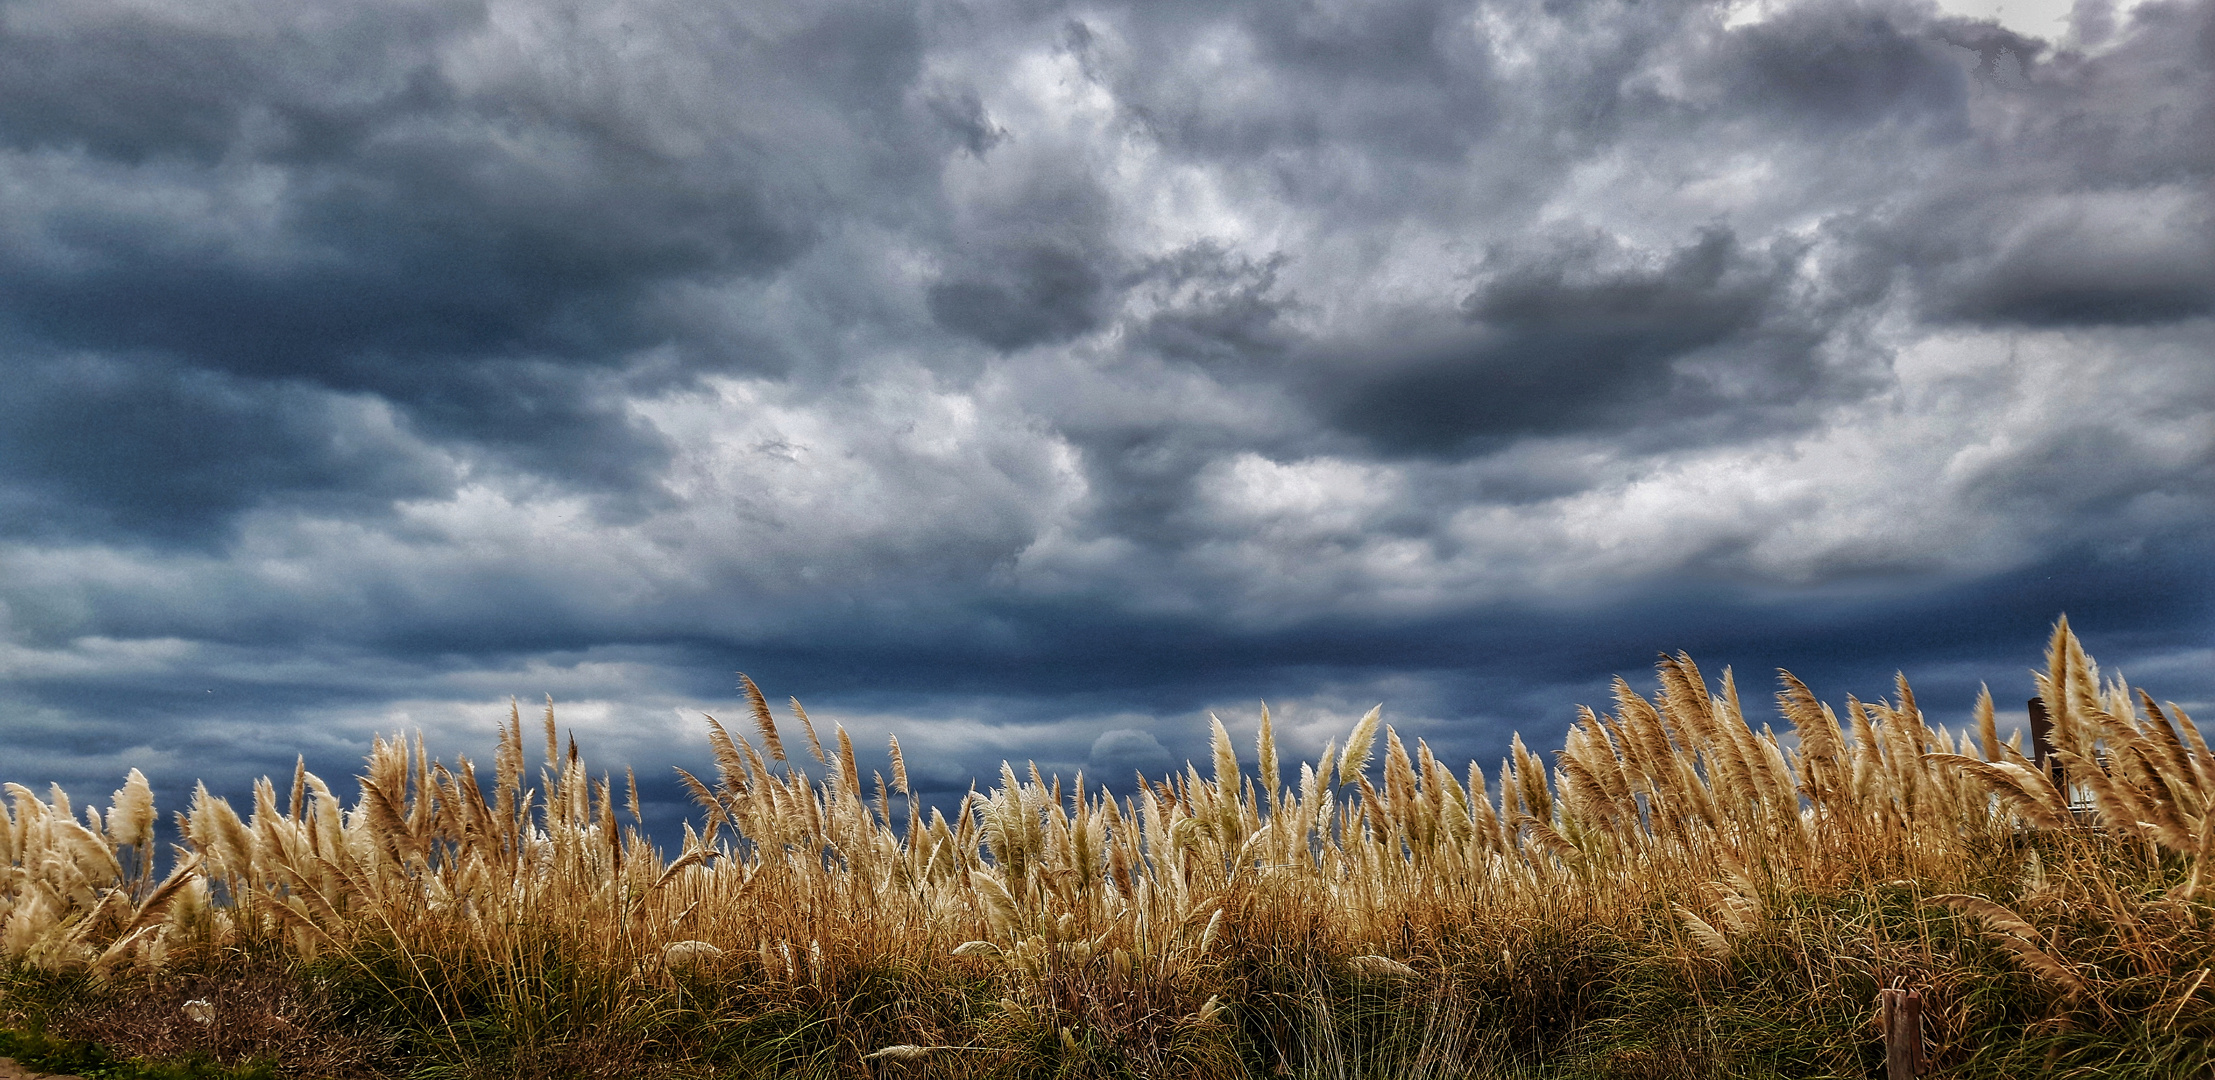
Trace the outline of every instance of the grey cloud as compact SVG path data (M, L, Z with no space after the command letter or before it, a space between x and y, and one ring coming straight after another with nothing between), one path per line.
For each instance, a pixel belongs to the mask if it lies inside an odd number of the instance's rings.
M1181 149L1212 156L1239 157L1293 148L1313 151L1351 143L1388 157L1451 161L1459 159L1495 121L1497 88L1490 76L1488 58L1457 17L1457 6L1422 0L1405 0L1348 10L1313 4L1241 5L1210 28L1197 15L1147 24L1137 45L1148 54L1187 48L1197 31L1234 34L1253 50L1254 64L1239 72L1239 78L1263 80L1232 101L1225 102L1219 72L1165 65L1137 64L1129 74L1139 116L1154 132ZM1282 178L1297 185L1299 176L1287 169Z
M919 46L912 17L866 5L828 8L778 27L692 12L605 40L589 21L539 20L519 42L480 5L247 7L228 22L194 22L190 12L115 14L90 6L14 8L0 42L0 136L18 192L13 241L0 246L0 324L55 347L109 351L256 379L305 382L389 400L434 439L487 445L523 468L603 489L641 484L667 457L622 416L620 375L635 352L668 343L676 329L659 297L671 282L759 279L807 249L824 212L823 184L910 183L900 163L944 152L900 133ZM690 51L635 64L621 55L634 32ZM728 367L727 350L679 348L680 361ZM558 55L517 55L531 31L549 32Z
M1495 253L1495 269L1463 305L1468 328L1397 358L1350 357L1337 363L1342 379L1326 384L1327 406L1337 425L1390 453L1451 453L1481 441L1639 423L1662 424L1733 405L1678 366L1686 356L1756 329L1795 270L1791 252L1748 252L1728 229L1715 228L1669 254L1655 266L1609 267L1609 244L1585 237L1534 255ZM1757 344L1745 360L1767 376L1757 398L1789 399L1815 381L1805 356L1808 341L1781 337Z
M1449 756L1496 757L1511 725L1534 743L1664 647L1735 665L1751 699L1768 665L1794 666L1826 695L1883 693L1901 666L1946 710L2032 661L2050 617L2066 609L2114 660L2185 655L2208 631L2210 178L2215 176L2210 6L2155 0L2099 29L2087 2L2073 44L1999 37L1908 0L1805 0L1728 29L1715 3L909 4L236 4L225 17L65 0L0 13L0 728L57 775L109 776L135 746L190 774L287 767L294 746L343 777L359 732L405 721L466 740L472 712L549 691L641 767L699 760L655 714L727 702L734 669L827 715L901 732L931 790L957 791L1004 756L1113 778L1206 754L1205 711L1267 697L1312 752L1328 726L1374 702Z
M1114 206L1098 179L1063 157L1035 149L1022 156L1001 152L979 162L984 188L955 209L958 232L943 239L943 266L925 293L929 312L942 328L1004 351L1067 341L1103 325L1111 298L1125 272L1111 235Z
M1159 6L1112 16L1087 14L1086 32L1069 36L1089 78L1113 93L1125 122L1167 151L1225 169L1241 186L1251 184L1349 221L1434 213L1450 187L1508 121L1512 86L1497 77L1488 43L1470 28L1471 5L1410 0L1344 9L1315 4L1198 4ZM1516 186L1504 176L1497 188Z
M275 142L282 157L314 156L318 137L356 129L394 100L422 90L428 49L439 40L482 25L482 3L440 2L412 5L246 4L217 19L189 11L166 12L95 2L78 4L24 2L13 5L0 35L0 145L20 150L48 148L80 149L100 158L138 165L174 159L210 167L238 150L242 141Z
M1002 350L1011 351L1038 344L1065 341L1099 326L1101 301L1107 285L1097 267L1080 252L1044 242L994 252L996 267L932 284L927 294L930 311L943 327Z
M12 487L20 512L5 515L7 534L50 541L123 532L174 540L203 542L222 539L221 527L234 513L278 499L335 513L375 509L394 499L449 495L456 481L453 464L422 448L375 399L340 397L302 387L257 383L144 358L109 360L79 356L19 362L8 387L0 392L0 482Z
M1912 286L1922 311L1933 320L2034 327L2144 325L2197 318L2215 309L2215 214L2203 180L2215 171L2215 21L2205 5L2149 3L2133 8L2131 31L2089 54L2067 48L2022 69L2022 78L1986 79L1984 106L2013 126L2007 139L1962 146L1930 160L1928 181L1869 219L1858 242ZM2016 41L1996 28L1955 25L1944 32L1959 42Z
M2157 189L2127 195L2108 191L2030 211L2038 216L2009 228L1994 220L1991 225L2014 234L1953 264L1933 267L1922 276L1936 315L1960 319L2039 326L2165 323L2215 312L2215 203L2203 192L2187 194Z
M2015 455L1985 464L1964 487L1980 502L2028 519L2054 522L2105 521L2124 526L2121 530L2085 529L2088 538L2105 545L2145 542L2150 531L2132 518L2163 518L2183 507L2215 506L2215 435L2203 435L2193 442L2145 440L2140 432L2109 426L2094 418L2060 417L2050 424L2018 435L2023 445ZM2163 409L2161 419L2215 413L2215 378L2183 376L2168 380L2177 398Z
M2007 30L1991 20L1947 19L1941 23L1940 35L1948 44L1971 51L1978 56L1977 77L1996 82L2001 79L2001 58L2013 58L2016 76L2028 80L2033 65L2047 49L2046 42Z
M1087 767L1094 777L1119 784L1134 772L1156 777L1172 768L1172 755L1151 732L1128 728L1119 728L1104 732L1092 742L1087 759Z
M1821 137L1890 120L1911 124L1937 124L1945 135L1963 136L1968 82L1957 59L1945 52L1949 37L1925 32L1911 22L1843 4L1803 6L1731 32L1717 57L1724 82L1722 109L1732 112L1773 113L1803 125L1804 136ZM1963 39L1980 45L1993 35L1980 33Z
M1152 287L1162 293L1159 306L1134 329L1133 344L1172 359L1216 366L1248 366L1280 356L1296 343L1296 333L1285 325L1284 317L1298 307L1301 301L1279 289L1279 276L1292 258L1280 251L1259 258L1231 252L1214 243L1201 242L1153 261L1142 274L1140 288Z
M629 504L655 497L655 476L669 463L673 451L666 437L626 413L623 382L606 374L579 370L542 357L498 357L426 367L413 375L404 391L377 381L376 389L407 404L419 430L437 439L481 446L496 460L527 473L561 478L565 483Z
M963 148L975 157L982 157L1007 137L1007 131L992 121L974 87L960 89L942 88L926 98L926 107L941 124L958 138Z

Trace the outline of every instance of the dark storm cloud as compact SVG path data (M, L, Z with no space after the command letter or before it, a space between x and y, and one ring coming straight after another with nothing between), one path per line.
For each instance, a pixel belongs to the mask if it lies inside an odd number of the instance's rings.
M1035 244L991 253L999 268L935 283L928 292L929 309L943 327L1006 351L1038 344L1066 341L1099 325L1099 304L1106 284L1097 268L1081 252L1049 244Z
M301 753L338 778L367 731L415 727L480 756L508 697L551 694L600 762L700 765L697 710L728 711L738 669L879 747L898 730L920 787L954 794L1005 758L1112 779L1204 756L1211 709L1246 739L1266 697L1294 755L1313 754L1371 704L1448 755L1493 759L1516 727L1537 746L1665 648L1731 667L1758 715L1774 666L1794 667L1826 697L1883 695L1904 668L1936 712L1962 713L1980 680L2017 699L2052 616L2067 610L2105 661L2152 672L2157 695L2207 701L2209 521L2215 518L2215 28L2207 3L2080 4L2068 39L1949 16L1913 0L1693 3L692 4L445 2L167 6L0 3L0 729L26 775L106 791L125 767L150 764L169 799L195 774L232 787ZM649 779L665 817L682 797Z
M926 291L928 310L943 328L1004 351L1067 341L1101 326L1114 278L1120 277L1119 255L1109 235L1113 207L1098 181L1066 163L1037 163L1016 174L1021 179L1008 191L988 196L958 223L958 232L944 240L945 266ZM979 155L988 170L994 159Z
M1177 360L1216 365L1263 364L1284 354L1296 340L1284 320L1298 304L1278 290L1279 274L1291 260L1281 251L1259 259L1226 250L1214 243L1201 242L1156 259L1143 272L1140 285L1162 287L1168 293L1159 309L1134 328L1134 345Z
M72 12L26 3L14 5L0 42L8 62L0 74L0 138L15 149L80 148L100 158L133 164L166 157L213 165L231 153L258 110L277 110L293 152L315 156L318 132L333 135L381 109L374 102L405 94L423 70L424 53L437 40L482 19L482 6L464 3L368 6L303 5L291 13L258 4L241 8L239 22L192 18L192 12L87 4ZM341 102L372 101L367 109L346 109Z
M981 157L1006 138L1007 132L992 120L974 88L943 87L926 98L926 105L932 115L951 132L957 136L963 148L974 156Z
M1139 55L1158 51L1175 53L1189 47L1194 35L1226 36L1244 55L1217 56L1214 68L1135 64L1116 73L1120 90L1134 99L1134 117L1168 144L1189 152L1242 160L1289 148L1314 152L1351 144L1385 158L1451 161L1466 153L1493 122L1498 84L1491 79L1488 58L1460 23L1466 8L1425 0L1403 0L1337 11L1325 5L1199 5L1124 24ZM1297 186L1302 177L1288 169L1279 178ZM1225 94L1225 81L1246 84Z
M2215 313L2215 203L2204 180L2215 170L2215 26L2205 5L2151 3L2133 9L2130 34L2096 53L2050 48L1987 24L1955 22L1938 27L1941 41L1978 61L1971 75L1983 83L1984 108L2015 126L2005 140L1982 139L1938 160L1952 167L1869 223L1866 249L1914 283L1924 311L1936 319L2021 327L2115 326L2170 323ZM2099 15L2098 4L2079 11Z
M1819 137L1887 121L1939 126L1942 134L1960 137L1969 79L1947 45L1966 42L1973 49L1992 39L2011 45L2020 40L1995 28L1966 27L1934 37L1923 27L1849 4L1795 9L1731 33L1718 55L1728 109L1774 114L1806 136Z
M2086 204L2057 209L2010 229L1985 262L1962 273L1935 275L1934 305L1942 315L1977 321L2042 326L2162 323L2215 313L2215 202L2203 192L2178 195L2169 214L2145 205L2115 206L2116 200L2085 199Z
M0 527L17 538L50 540L123 532L175 540L205 540L233 515L267 500L294 499L338 512L371 510L392 500L445 494L454 486L451 466L411 444L379 401L317 393L302 387L252 382L142 356L110 359L79 355L34 361L20 357L0 398L0 483L13 485L19 504Z
M0 68L10 73L0 133L47 170L33 180L91 187L77 199L58 198L31 222L5 269L11 321L56 340L93 347L177 350L202 363L254 375L299 375L393 392L406 382L372 374L416 357L449 362L454 352L550 348L598 354L643 336L623 320L627 300L665 274L756 269L786 259L801 239L788 222L770 220L759 162L727 145L711 160L682 161L622 128L623 118L533 79L464 87L437 63L436 48L481 25L466 7L448 6L445 18L357 16L311 40L300 27L250 25L225 32L172 26L147 18L11 33L0 41ZM98 197L105 186L164 193L184 203L175 210ZM272 207L229 207L214 196L262 185ZM227 210L265 213L262 221L208 221Z
M1462 305L1468 328L1405 359L1356 355L1335 365L1347 370L1321 390L1339 425L1389 452L1452 452L1478 440L1672 423L1745 403L1679 367L1679 361L1698 351L1756 332L1795 270L1792 252L1745 252L1729 229L1712 228L1652 266L1604 268L1605 241L1582 237L1527 258L1499 252L1491 261L1501 265ZM1807 388L1817 374L1805 354L1815 335L1774 333L1748 343L1733 372L1759 385L1754 396L1789 399Z
M913 22L885 8L829 8L773 28L722 17L651 28L662 36L695 31L686 62L720 65L737 83L690 102L662 59L622 55L634 26L604 38L581 10L519 13L547 24L516 34L474 3L249 7L237 21L193 21L189 13L17 7L0 35L0 144L11 147L17 222L0 254L0 323L56 348L101 350L252 379L311 384L388 400L428 435L509 453L518 467L600 488L650 484L665 448L622 418L620 374L632 352L671 341L652 301L668 282L760 276L804 251L823 213L819 173L930 147L887 137L917 52ZM809 101L789 116L757 115L781 92ZM832 116L848 131L793 129ZM537 44L558 52L503 56Z

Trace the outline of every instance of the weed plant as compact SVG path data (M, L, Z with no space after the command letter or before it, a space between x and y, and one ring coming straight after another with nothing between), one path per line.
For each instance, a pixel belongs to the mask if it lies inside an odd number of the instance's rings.
M1584 711L1550 766L1519 739L1492 777L1473 763L1458 773L1369 714L1313 762L1280 762L1267 710L1248 758L1216 721L1211 766L1148 779L1127 798L1009 766L947 816L913 798L896 738L888 776L862 777L844 730L825 740L796 702L782 723L749 680L750 731L707 720L714 770L681 774L701 813L672 854L643 838L635 783L594 776L547 706L539 770L530 773L520 711L504 723L488 784L469 760L434 760L419 740L376 740L350 803L301 767L287 785L261 780L245 816L201 788L178 819L182 839L157 877L151 790L135 769L104 812L9 783L0 819L0 1006L23 1046L101 1045L109 1055L292 1075L833 1077L1534 1078L1865 1077L1882 1071L1872 1003L1889 986L1923 992L1925 1055L1940 1076L2215 1076L2215 757L2184 711L2100 677L2063 620L2038 678L2065 782L1998 734L1988 693L1961 732L1928 723L1903 678L1890 699L1847 701L1843 719L1786 672L1776 697L1783 732L1749 724L1730 672L1712 684L1688 656L1664 658L1651 697L1617 681L1612 712Z

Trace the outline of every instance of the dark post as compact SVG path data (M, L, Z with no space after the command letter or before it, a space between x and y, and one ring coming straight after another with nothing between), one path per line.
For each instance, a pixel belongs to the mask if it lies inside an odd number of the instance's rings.
M1880 1023L1883 1033L1886 1063L1886 1080L1914 1080L1923 1069L1921 1024L1922 1000L1918 990L1884 989L1879 992Z
M2066 795L2067 791L2065 775L2060 765L2053 757L2053 722L2042 697L2033 697L2028 700L2027 705L2036 765L2052 779L2056 787Z

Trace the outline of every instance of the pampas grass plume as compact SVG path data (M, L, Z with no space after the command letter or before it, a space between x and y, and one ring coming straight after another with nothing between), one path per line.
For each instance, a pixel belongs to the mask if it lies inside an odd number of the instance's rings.
M149 783L138 768L129 770L124 787L114 792L106 820L106 827L111 843L120 846L143 846L151 843L156 815L153 795Z

